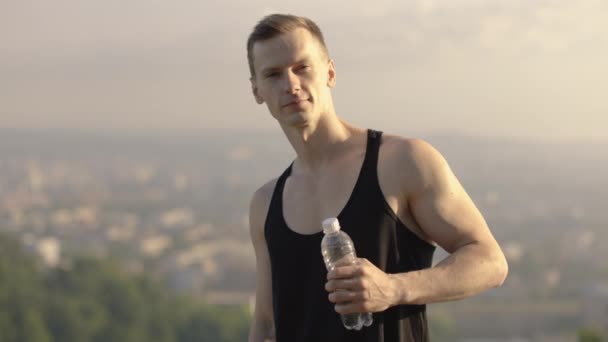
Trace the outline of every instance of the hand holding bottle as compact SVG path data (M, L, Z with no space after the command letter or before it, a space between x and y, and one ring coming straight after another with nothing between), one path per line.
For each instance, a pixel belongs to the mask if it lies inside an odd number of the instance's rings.
M346 314L360 312L378 312L383 311L394 305L398 301L398 297L400 292L397 287L392 275L385 273L365 258L356 258L354 263L350 260L344 259L336 262L333 269L328 272L325 288L329 293L329 299L332 303L336 303L336 311L341 314Z
M339 221L335 218L330 218L323 221L323 231L325 235L322 241L321 248L324 261L328 272L334 272L339 262L353 266L357 259L353 243L348 234L340 230ZM347 313L341 313L341 319L345 328L359 330L364 326L370 326L373 321L371 312L363 311L355 311ZM348 290L337 287L332 290L333 294L351 293ZM356 304L348 300L341 303L344 305Z

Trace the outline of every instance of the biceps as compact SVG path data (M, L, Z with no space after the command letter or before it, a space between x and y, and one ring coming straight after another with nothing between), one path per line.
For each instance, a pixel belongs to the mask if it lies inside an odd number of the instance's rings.
M414 217L426 235L450 253L467 244L485 239L489 236L489 230L483 217L469 196L457 180L453 179L448 186L430 189L413 199L410 203Z

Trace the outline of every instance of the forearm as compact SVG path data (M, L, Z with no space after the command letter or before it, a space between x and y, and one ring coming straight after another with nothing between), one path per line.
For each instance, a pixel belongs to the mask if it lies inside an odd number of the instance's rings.
M394 305L403 304L423 304L446 301L459 300L479 293L490 288L500 286L506 277L508 267L505 258L499 248L485 246L478 243L471 243L457 250L435 266L428 269L391 275L393 279L396 297L394 301Z
M249 335L248 342L275 342L275 336L273 326L271 323L263 320L257 319L254 316L251 326Z

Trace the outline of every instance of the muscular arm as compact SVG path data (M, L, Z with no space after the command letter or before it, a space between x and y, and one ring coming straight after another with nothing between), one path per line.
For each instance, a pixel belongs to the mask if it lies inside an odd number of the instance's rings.
M451 254L431 269L394 275L399 290L396 304L407 303L419 304L460 299L477 294L489 288L501 285L505 279L508 271L506 259L482 216L439 152L423 141L413 141L412 154L420 172L418 185L408 198L408 203L415 219L426 235Z
M264 234L264 224L273 188L274 188L274 181L265 185L257 191L254 195L250 205L250 234L256 257L256 295L254 315L251 324L248 342L270 342L275 341L275 336L272 303L270 262Z
M367 311L378 312L398 304L422 304L461 299L501 285L505 280L508 270L506 259L482 216L439 152L423 141L415 140L402 143L393 151L406 156L391 167L404 173L402 185L404 197L415 221L423 234L451 254L432 268L399 274L386 274L363 258L358 265L343 265L329 272L326 288L330 293L329 300L337 304L336 311L340 313L363 312ZM335 292L336 289L348 289L349 291Z

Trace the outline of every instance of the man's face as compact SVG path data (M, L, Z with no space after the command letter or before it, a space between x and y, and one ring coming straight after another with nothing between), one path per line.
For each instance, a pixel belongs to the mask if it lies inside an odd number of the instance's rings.
M289 33L283 34L271 39L256 42L253 47L255 77L251 79L253 92L258 103L266 103L270 112L281 124L289 126L306 126L312 121L317 120L324 111L332 110L330 88L335 85L335 71L333 62L329 60L318 41L306 29L300 28Z

